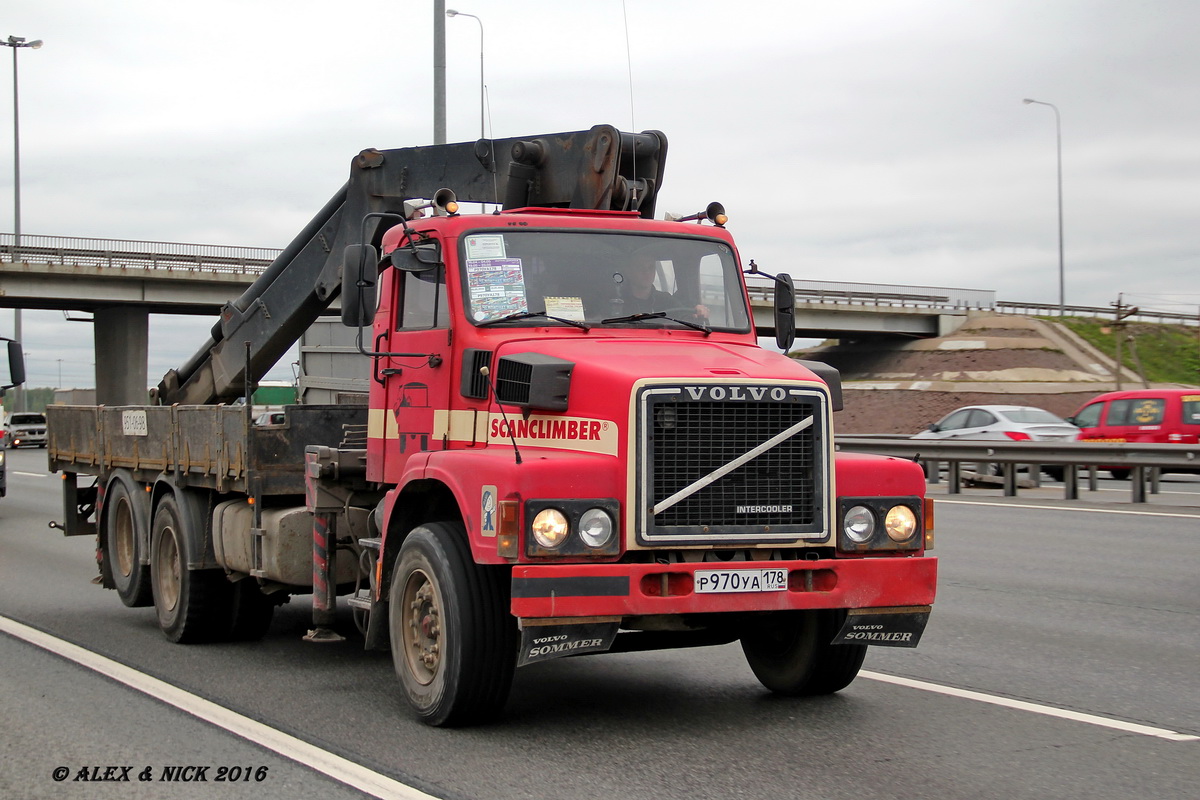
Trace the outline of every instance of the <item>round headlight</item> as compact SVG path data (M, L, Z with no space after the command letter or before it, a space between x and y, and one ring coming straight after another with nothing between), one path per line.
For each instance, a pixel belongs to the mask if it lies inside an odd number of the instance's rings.
M917 523L916 515L907 505L897 505L889 509L885 517L884 524L887 535L895 542L903 542L909 540L916 531Z
M614 528L612 520L607 512L599 508L590 508L581 515L579 535L583 542L590 548L602 548L611 540Z
M561 545L565 540L569 532L569 524L564 514L559 510L552 508L546 508L539 512L535 517L532 524L532 534L536 542L541 546L547 549L554 549Z
M854 506L847 511L843 521L844 533L850 541L861 544L870 540L874 531L876 523L875 517L869 508L862 506Z

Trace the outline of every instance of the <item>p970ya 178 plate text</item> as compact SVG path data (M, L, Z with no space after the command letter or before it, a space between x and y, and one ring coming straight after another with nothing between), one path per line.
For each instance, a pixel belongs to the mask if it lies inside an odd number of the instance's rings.
M755 569L698 570L695 574L695 592L700 593L767 592L783 591L787 589L787 573L786 569L767 568Z

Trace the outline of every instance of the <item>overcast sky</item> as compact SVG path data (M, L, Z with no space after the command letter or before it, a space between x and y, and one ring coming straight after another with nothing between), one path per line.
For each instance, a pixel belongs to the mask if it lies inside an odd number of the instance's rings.
M712 2L447 0L447 5L483 19L490 135L499 137L585 129L599 123L664 131L671 143L658 211L693 212L713 200L724 202L743 257L801 278L996 290L1001 301L1058 302L1055 112L1022 98L1054 103L1061 112L1067 302L1107 306L1121 293L1144 308L1200 311L1197 214L1200 210L1200 3L1061 0L799 0L747 3ZM145 0L1 0L8 34L46 41L42 50L20 50L22 233L283 247L346 179L351 157L365 147L391 148L432 143L432 0L210 0L199 5ZM52 312L25 312L24 333L32 386L92 384L89 330ZM446 21L449 140L478 139L480 25L460 16ZM212 320L153 320L151 382L196 350ZM10 53L0 69L0 230L12 231ZM12 335L12 313L0 312L0 334Z

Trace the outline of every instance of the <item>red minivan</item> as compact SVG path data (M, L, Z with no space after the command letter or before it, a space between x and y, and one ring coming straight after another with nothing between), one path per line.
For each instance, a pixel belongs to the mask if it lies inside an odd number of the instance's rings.
M1079 441L1101 441L1155 443L1200 443L1200 390L1192 389L1166 390L1143 390L1112 392L1100 395L1085 404L1068 420L1080 428ZM1128 477L1129 468L1108 468L1113 477L1123 479ZM1194 472L1198 470L1173 470L1163 471Z

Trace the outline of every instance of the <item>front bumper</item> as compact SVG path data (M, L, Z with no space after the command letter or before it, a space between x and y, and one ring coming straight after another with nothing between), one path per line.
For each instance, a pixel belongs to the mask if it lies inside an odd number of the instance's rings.
M634 616L818 609L850 609L932 605L936 591L937 557L835 559L791 561L666 564L553 564L519 565L513 568L511 611L519 619ZM696 594L694 576L696 570L727 569L754 569L766 567L788 570L788 587L785 591Z

